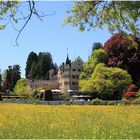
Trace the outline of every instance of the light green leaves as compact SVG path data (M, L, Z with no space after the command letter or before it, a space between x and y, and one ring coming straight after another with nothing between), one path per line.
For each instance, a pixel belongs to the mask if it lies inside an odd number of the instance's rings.
M139 22L140 18L140 2L138 1L83 1L81 2L75 2L75 4L73 4L72 9L66 12L71 15L69 16L68 16L64 22L65 22L65 24L71 23L69 24L73 27L79 27L77 28L81 31L84 31L85 29L89 30L92 28L100 28L102 29L106 24L108 28L108 30L112 33L119 32L125 30L130 32L136 35L139 35L139 30L140 26Z
M97 64L102 63L107 63L108 61L108 57L106 52L102 49L97 49L99 50L94 50L92 53L91 57L89 58L87 62L84 63L84 71L85 72L81 73L80 77L81 81L83 79L89 79L91 76Z
M7 26L0 24L0 25L0 30L6 29L4 28Z
M80 91L82 92L97 93L97 96L104 99L110 99L114 97L119 98L120 100L122 93L123 95L123 90L125 90L129 85L132 81L131 76L127 73L128 72L119 68L114 68L105 66L105 64L101 63L99 63L95 68L94 72L93 72L91 77L87 80L81 80L79 83Z

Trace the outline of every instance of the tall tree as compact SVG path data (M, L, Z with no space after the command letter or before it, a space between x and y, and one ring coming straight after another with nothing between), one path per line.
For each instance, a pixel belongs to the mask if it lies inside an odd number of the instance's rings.
M97 64L102 63L107 63L108 61L108 57L106 52L102 49L97 49L99 50L95 50L93 51L91 56L88 60L88 61L84 63L84 70L80 75L80 79L82 80L85 79L83 80L87 79L86 80L90 78Z
M99 42L94 42L92 48L92 52L95 50L97 50L103 47L103 45Z
M6 80L4 80L2 84L2 91L4 91L4 92L9 89L9 82Z
M26 64L26 69L25 67L26 74L25 72L26 78L31 78L31 74L30 76L31 72L30 74L32 63L36 63L36 65L38 61L38 57L36 53L32 51L28 56Z
M38 70L37 72L37 63L33 61L31 65L31 68L29 73L30 77L28 78L35 79L36 78Z
M8 83L10 91L12 89L12 85L13 73L12 66L8 66L8 69L5 70L6 75L6 79L5 79Z
M128 35L125 33L119 33L113 36L106 42L105 43L103 48L107 53L109 58L108 65L108 66L117 67L127 70L130 75L131 75L133 80L135 84L139 84L140 82L140 48L140 39L133 35Z
M53 68L53 62L51 54L48 52L45 53L44 51L43 53L39 53L38 58L38 68L37 66L38 76L37 74L38 79L49 79L49 70Z
M48 52L41 52L37 55L36 53L32 52L31 52L28 57L27 59L26 66L26 78L39 79L46 80L44 79L48 80L49 78L49 70L54 69L56 74L57 72L57 66L53 64L53 62L51 54Z
M79 83L80 91L88 93L86 92L92 93L95 98L98 97L98 98L110 100L115 99L121 99L123 94L123 91L126 90L132 81L130 74L126 73L128 72L124 70L119 68L114 68L105 66L105 64L101 63L99 65L98 63L91 77L87 80L80 80Z
M65 24L70 23L73 27L77 26L78 27L80 31L84 31L87 27L89 31L92 28L101 28L101 29L105 26L107 26L109 31L112 33L117 32L119 32L123 30L129 31L134 34L139 36L140 26L139 22L140 18L140 2L138 1L106 1L108 0L102 1L97 0L93 1L81 1L75 2L72 6L71 10L66 11L71 15L67 17L64 22Z
M12 83L11 87L12 85L12 91L15 86L17 81L21 78L21 74L20 67L19 65L15 65L14 64L13 69L12 76L13 74L12 81L11 85Z
M4 80L8 82L9 88L10 90L14 90L13 89L16 84L16 83L20 78L20 74L21 74L20 70L20 66L19 65L15 65L12 67L13 66L8 66L8 69L5 70L5 73L6 75Z

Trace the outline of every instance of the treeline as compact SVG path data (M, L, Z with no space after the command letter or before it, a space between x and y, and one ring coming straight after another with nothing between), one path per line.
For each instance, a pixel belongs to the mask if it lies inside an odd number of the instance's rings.
M34 52L30 52L28 56L26 64L25 73L26 78L30 79L34 79L47 80L49 79L49 72L52 68L54 70L54 74L57 74L57 64L55 63L53 63L52 55L48 52L40 52L38 55ZM7 66L9 67L1 74L0 72L0 91L1 91L5 92L9 90L9 91L13 91L16 84L19 79L21 79L21 70L19 65L15 65L11 66Z
M56 62L54 65L51 54L48 52L41 52L37 55L35 52L31 52L28 56L26 64L26 69L25 67L26 74L25 74L27 79L34 79L49 80L49 72L51 69L55 69L54 70L55 75L57 72L57 66Z

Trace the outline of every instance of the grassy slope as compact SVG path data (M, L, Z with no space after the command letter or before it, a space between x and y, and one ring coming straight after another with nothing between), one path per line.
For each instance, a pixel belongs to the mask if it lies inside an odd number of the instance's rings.
M87 138L85 139L92 138L109 138L113 139L115 138L119 139L126 138L140 138L140 106L57 106L35 105L27 105L5 104L0 104L0 139L5 138L5 139L14 138L53 138L61 139L70 138Z

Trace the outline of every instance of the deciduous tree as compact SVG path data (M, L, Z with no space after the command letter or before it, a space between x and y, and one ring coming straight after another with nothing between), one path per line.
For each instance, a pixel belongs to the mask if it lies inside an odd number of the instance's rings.
M128 34L121 32L123 33L119 33L113 36L105 43L103 49L107 52L109 60L108 62L108 66L114 67L118 67L127 70L130 75L131 75L133 80L135 84L139 84L140 82L140 48L140 39L133 35L126 35Z
M74 27L78 27L80 31L84 31L86 27L89 30L93 28L101 28L101 29L106 26L108 27L108 29L111 33L123 31L123 30L128 31L136 35L139 35L140 23L139 25L140 15L140 2L138 1L106 1L108 0L102 1L97 0L93 1L80 1L76 2L73 4L71 9L66 12L70 14L71 15L67 17L64 22L65 24L69 23Z
M108 57L106 52L102 49L100 49L92 51L92 55L91 56L88 60L88 61L84 63L84 70L80 75L80 79L89 79L91 76L97 64L102 63L107 63L108 61Z
M123 95L123 91L127 89L131 82L132 82L131 77L125 70L118 68L114 68L105 66L105 64L101 63L97 65L91 77L87 80L83 80L79 81L79 85L81 93L82 92L88 92L94 94L99 98L104 99L121 99L122 95Z
M30 97L33 92L33 89L26 84L26 79L22 78L23 79L18 80L14 88L14 92L18 95L22 95L25 96Z

